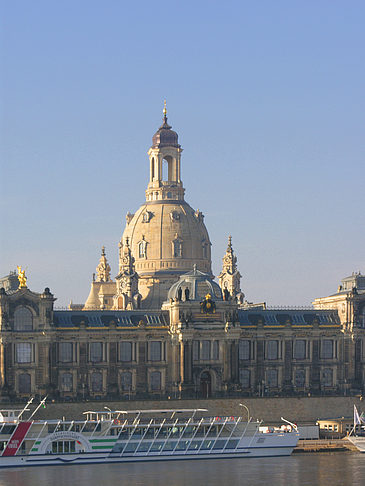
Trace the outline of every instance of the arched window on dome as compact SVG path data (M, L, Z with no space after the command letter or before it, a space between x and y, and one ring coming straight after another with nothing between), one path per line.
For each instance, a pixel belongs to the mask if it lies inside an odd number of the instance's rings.
M138 252L139 258L147 258L147 243L143 238L138 244Z
M175 238L172 242L172 256L175 258L182 258L183 254L183 242L181 238L177 237L175 237Z
M204 259L207 259L208 257L208 242L205 240L203 240L202 243L202 255Z
M19 307L15 310L14 315L14 330L17 331L29 331L33 330L33 316L31 311L25 307Z

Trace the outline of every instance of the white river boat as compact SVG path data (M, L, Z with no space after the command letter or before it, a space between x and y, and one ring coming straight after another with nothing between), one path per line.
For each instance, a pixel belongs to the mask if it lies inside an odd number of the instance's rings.
M348 440L354 444L357 449L361 452L365 452L365 421L363 415L363 413L359 414L357 409L354 404L354 418L353 427L348 436Z
M252 420L244 421L242 417L226 416L207 416L207 409L135 410L111 410L106 408L102 411L92 411L84 412L85 420L42 420L22 419L24 410L2 410L0 417L0 467L38 466L68 464L87 464L177 460L245 458L290 455L300 436L294 424L283 425L279 428L261 427L261 422Z

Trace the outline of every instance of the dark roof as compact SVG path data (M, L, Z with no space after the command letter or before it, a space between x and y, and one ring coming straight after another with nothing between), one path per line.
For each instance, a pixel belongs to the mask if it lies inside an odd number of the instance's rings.
M178 136L176 132L170 129L172 128L167 122L167 118L168 117L164 116L164 121L158 130L154 135L152 139L152 146L155 147L169 146L180 147L178 143Z
M257 326L260 321L265 326L273 327L286 325L289 320L290 326L312 326L315 320L319 321L319 325L323 325L340 326L340 320L336 311L330 310L303 310L299 309L283 310L268 310L239 310L238 315L241 326Z
M114 325L119 328L127 328L143 326L148 327L164 327L168 326L169 316L167 312L157 311L158 312L136 311L80 311L64 310L62 311L54 311L54 325L61 328L74 327L78 327L82 324L88 327L94 328L107 327Z

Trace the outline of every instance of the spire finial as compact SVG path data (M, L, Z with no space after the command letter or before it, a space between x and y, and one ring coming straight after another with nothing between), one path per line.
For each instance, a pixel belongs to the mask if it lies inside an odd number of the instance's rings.
M166 102L166 98L164 101L164 106L163 113L165 119L167 116L167 111Z
M104 256L105 256L105 246L102 246L102 251L101 255Z

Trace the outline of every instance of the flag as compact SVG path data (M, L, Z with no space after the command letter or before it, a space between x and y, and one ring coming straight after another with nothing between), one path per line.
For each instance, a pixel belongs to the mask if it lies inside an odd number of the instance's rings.
M354 406L354 426L359 425L357 424L361 424L361 420L357 409L355 405Z

